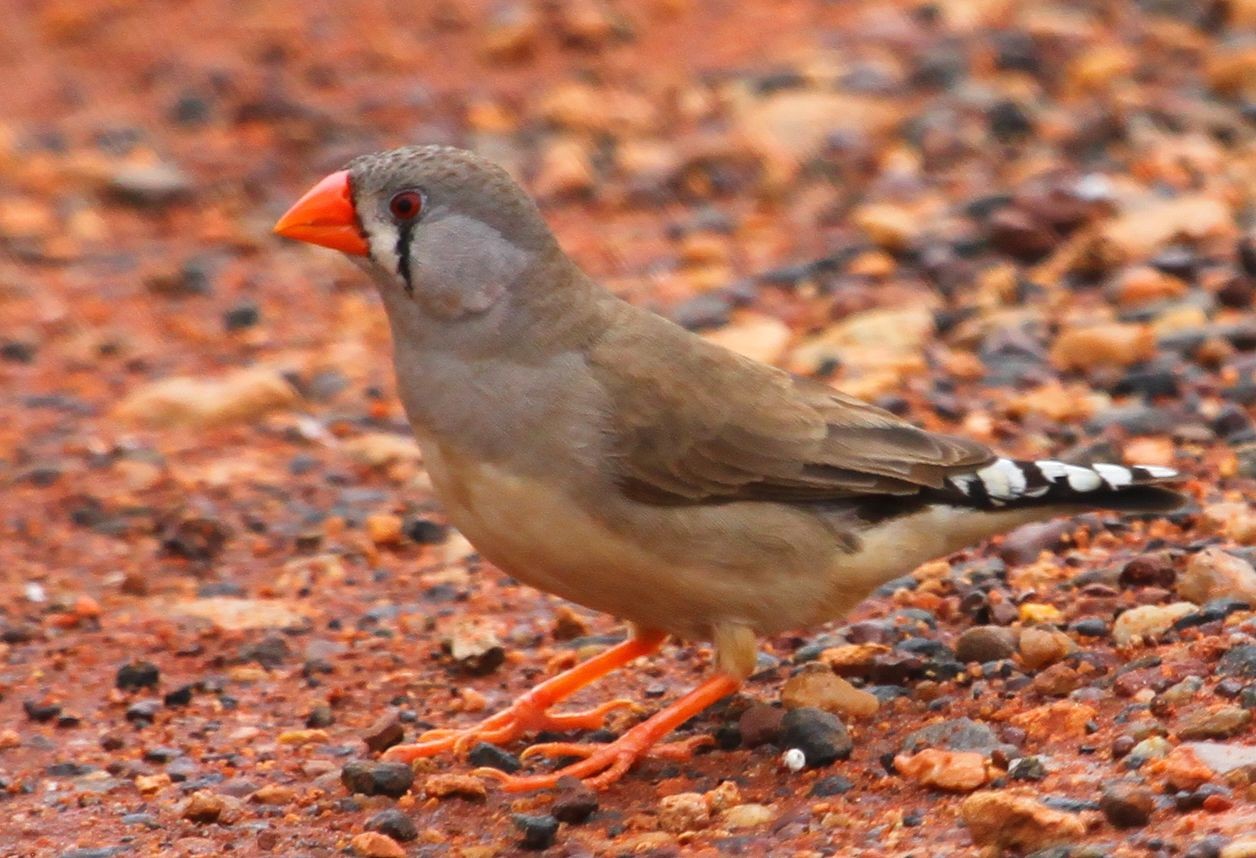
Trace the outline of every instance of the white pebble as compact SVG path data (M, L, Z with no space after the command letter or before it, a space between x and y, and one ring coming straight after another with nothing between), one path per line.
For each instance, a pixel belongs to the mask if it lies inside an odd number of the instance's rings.
M797 748L790 748L784 752L782 759L782 763L790 772L797 772L802 770L806 765L806 757L803 751Z

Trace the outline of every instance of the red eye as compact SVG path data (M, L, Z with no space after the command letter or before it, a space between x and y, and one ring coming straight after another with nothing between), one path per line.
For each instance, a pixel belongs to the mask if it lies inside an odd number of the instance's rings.
M423 200L420 192L412 190L398 192L392 197L389 203L389 210L393 217L400 221L408 221L416 219L422 210Z

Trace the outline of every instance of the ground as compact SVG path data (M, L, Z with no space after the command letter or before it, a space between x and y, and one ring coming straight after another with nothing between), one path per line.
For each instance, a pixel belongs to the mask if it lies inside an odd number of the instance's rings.
M0 468L0 855L499 855L535 845L554 855L650 854L1039 855L1253 855L1256 685L1256 519L1248 500L1256 486L1256 243L1256 6L1251 0L1017 3L1006 0L732 3L721 0L275 3L50 0L9 9L0 42ZM837 623L764 642L761 670L738 697L686 724L683 735L715 735L719 746L685 763L647 761L602 795L587 820L549 795L439 795L472 764L443 757L421 767L402 798L350 794L343 768L428 725L470 724L541 678L618 638L620 625L509 581L445 525L394 394L385 319L367 279L334 253L274 238L272 222L310 184L354 155L411 141L467 145L503 163L536 195L565 248L608 287L731 347L866 397L929 428L975 437L1015 456L1163 464L1183 469L1190 506L1165 518L1092 515L1024 531L905 575ZM694 684L708 665L704 648L679 643L575 701L631 695L648 711ZM807 705L840 715L854 749L832 764L787 768L779 706L802 706L843 756L842 731Z

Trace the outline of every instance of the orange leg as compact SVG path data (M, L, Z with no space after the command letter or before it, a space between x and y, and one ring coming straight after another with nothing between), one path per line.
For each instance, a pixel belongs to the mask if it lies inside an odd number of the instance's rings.
M563 731L578 729L600 729L608 712L636 705L633 701L623 699L613 700L586 711L566 713L549 713L549 708L594 681L642 656L657 652L667 636L662 632L643 631L582 663L543 682L521 696L508 708L469 728L431 730L420 736L417 743L392 747L385 752L384 759L406 762L448 751L462 753L478 741L501 743L511 741L526 732L550 729Z
M490 768L479 768L475 773L499 781L507 792L520 792L554 787L559 778L568 775L583 779L589 787L601 789L619 780L639 758L647 753L659 740L690 718L738 689L742 681L726 674L719 674L707 680L679 700L629 730L613 742L600 745L572 743L550 743L535 745L524 751L523 757L539 755L581 756L581 760L549 774L529 776L515 776ZM704 736L682 742L654 747L653 752L672 758L687 758L694 748L712 741Z

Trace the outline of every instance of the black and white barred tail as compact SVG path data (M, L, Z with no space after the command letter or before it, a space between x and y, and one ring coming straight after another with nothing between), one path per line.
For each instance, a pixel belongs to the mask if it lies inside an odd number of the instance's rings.
M1058 505L1154 512L1174 510L1183 504L1184 497L1162 485L1183 479L1179 472L1169 468L1149 465L1126 466L1113 464L1075 465L1052 460L1024 461L1000 458L976 472L947 477L948 491L962 496L964 504L987 509L1013 508L1030 505Z

